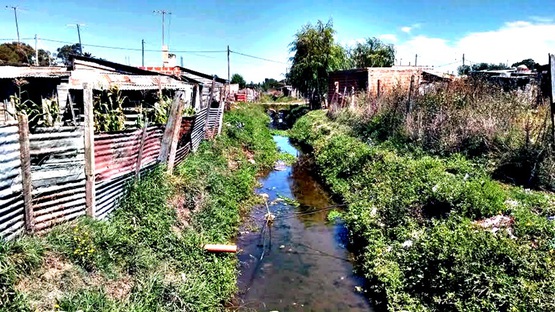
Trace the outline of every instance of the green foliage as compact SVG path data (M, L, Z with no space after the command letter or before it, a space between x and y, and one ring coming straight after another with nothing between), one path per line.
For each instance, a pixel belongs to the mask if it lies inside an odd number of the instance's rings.
M394 65L395 57L395 50L392 44L386 44L377 38L373 37L374 38L367 38L365 42L362 43L358 42L353 49L350 50L350 57L353 63L354 68L377 67L390 67Z
M554 197L550 195L506 186L492 180L484 168L457 154L446 157L429 156L416 148L404 149L397 143L386 142L369 144L354 136L357 131L328 119L323 112L312 112L300 119L290 131L291 137L313 147L315 163L325 183L349 205L343 216L359 255L359 268L369 280L373 297L393 311L471 311L491 310L518 311L524 310L545 311L553 309L554 284L555 223L547 218L555 214ZM511 219L508 225L497 225L496 231L477 222L493 216Z
M95 95L94 100L94 112L95 132L111 132L120 131L125 129L125 116L123 110L123 105L128 97L122 96L121 91L116 85L108 90L105 90L100 94Z
M308 24L302 27L295 35L295 40L290 44L291 48L290 51L295 55L291 58L292 64L289 78L293 86L306 95L310 95L312 101L320 101L327 88L327 82L329 65L335 63L331 60L334 44L334 33L332 20L324 24L321 20L317 22L316 25Z
M24 43L13 42L11 43L6 43L0 44L0 65L28 65L33 63L33 59L35 54L35 50L29 45Z
M540 64L535 62L534 60L529 58L530 59L525 59L519 62L514 63L510 66L515 68L521 65L525 65L529 70L535 70L539 68L540 66Z
M65 45L57 49L57 58L61 60L65 65L69 66L71 63L71 55L83 55L87 57L91 57L91 53L82 53L82 48L80 44L78 43L77 43L69 45Z
M239 88L241 89L245 88L246 84L246 82L243 77L239 74L235 73L236 74L233 74L231 78L231 82L229 83L235 84L239 84Z

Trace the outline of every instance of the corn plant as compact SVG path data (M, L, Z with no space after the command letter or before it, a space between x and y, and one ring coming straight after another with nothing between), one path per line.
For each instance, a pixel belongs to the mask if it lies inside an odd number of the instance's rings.
M15 118L16 118L18 113L23 113L28 116L29 126L31 129L35 128L43 123L42 119L44 115L42 111L42 107L29 99L23 100L23 96L28 92L23 90L22 91L22 87L29 83L24 79L14 79L14 83L17 88L17 94L10 96L10 101L14 104L15 112L7 112Z
M125 130L125 116L123 112L123 105L127 99L127 96L122 96L121 91L117 86L116 86L104 91L100 94L95 96L94 101L94 110L95 132L110 132Z

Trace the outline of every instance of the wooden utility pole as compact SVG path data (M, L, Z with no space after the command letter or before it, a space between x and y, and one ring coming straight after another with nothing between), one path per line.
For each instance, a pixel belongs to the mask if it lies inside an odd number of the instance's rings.
M414 66L417 67L417 62L418 56L419 55L415 54L415 61Z
M551 92L550 93L551 101L550 105L551 109L551 113L552 133L552 141L553 145L552 148L555 148L555 115L554 117L555 109L555 55L553 54L549 54L549 61L550 81Z
M155 10L152 12L163 15L162 16L162 46L165 46L165 15L169 14L167 15L173 14L169 11L163 10Z
M24 204L25 227L28 232L32 232L34 229L34 215L32 201L32 185L30 161L30 150L28 116L24 113L20 113L18 116L19 136L20 152L21 169L22 177L23 194Z
M83 83L83 97L85 120L84 138L85 156L85 173L86 183L85 187L86 197L86 214L92 218L95 218L96 211L95 194L95 173L94 142L94 128L93 93L91 85L88 83Z

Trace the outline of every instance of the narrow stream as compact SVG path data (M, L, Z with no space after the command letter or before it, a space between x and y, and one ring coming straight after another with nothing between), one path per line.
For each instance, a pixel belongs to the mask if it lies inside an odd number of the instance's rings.
M241 273L238 279L239 295L236 301L239 310L270 311L372 311L372 307L362 293L364 281L361 277L354 275L350 254L345 247L347 243L347 234L344 225L328 221L327 217L331 207L335 204L319 183L312 177L307 167L303 165L303 157L295 147L291 145L286 137L274 136L274 140L282 151L298 156L297 162L291 166L279 166L260 179L261 187L256 192L268 195L269 209L276 219L269 227L265 227L266 206L253 209L250 220L243 228L237 242L241 251L239 255Z

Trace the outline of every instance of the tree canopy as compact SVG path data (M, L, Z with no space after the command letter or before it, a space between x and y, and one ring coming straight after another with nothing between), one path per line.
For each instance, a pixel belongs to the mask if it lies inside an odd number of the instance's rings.
M350 52L350 57L355 68L374 67L390 67L394 65L395 55L395 50L393 45L384 43L380 40L374 37L370 38L367 38L365 42L361 43L357 43L355 47Z
M11 42L13 43L4 43L0 45L0 64L5 65L25 65L32 64L35 51L30 45L23 43Z
M74 44L70 45L65 45L57 49L57 58L61 60L65 65L70 65L70 55L82 55L87 57L91 57L93 56L89 53L86 52L81 54L82 50L81 46L78 42Z
M290 45L290 51L295 55L291 58L292 66L289 75L290 80L293 86L310 98L312 103L316 103L320 101L327 88L328 71L333 70L330 65L339 65L337 60L333 57L338 57L337 53L339 49L335 47L333 24L331 20L324 24L320 19L315 25L309 24L302 27L295 35L295 39Z
M13 43L5 43L0 45L0 65L28 65L35 64L35 60L36 54L34 49L30 45L23 43L11 42ZM38 53L38 60L39 66L49 66L53 60L49 52L39 48Z
M231 78L231 82L229 83L235 84L239 84L239 86L241 89L245 88L246 84L246 82L243 77L242 75L235 73L237 74L233 74Z
M533 59L529 58L530 59L525 59L519 62L514 63L510 66L513 67L517 67L521 65L525 65L528 69L532 70L537 69L540 65L540 64L535 62Z

